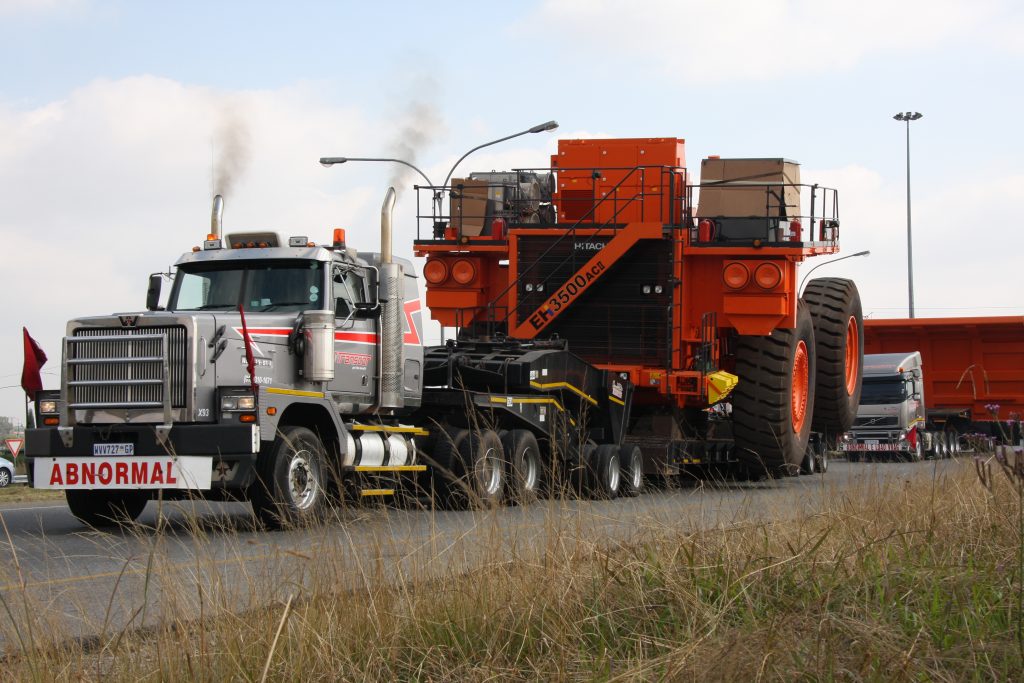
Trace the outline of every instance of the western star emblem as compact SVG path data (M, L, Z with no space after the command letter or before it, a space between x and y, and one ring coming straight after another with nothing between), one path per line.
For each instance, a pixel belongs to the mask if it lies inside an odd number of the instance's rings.
M226 480L228 474L231 470L233 468L223 461L219 461L215 469L218 474L218 478L222 481Z
M119 318L120 322L123 327L135 327L139 316L137 315L120 315Z

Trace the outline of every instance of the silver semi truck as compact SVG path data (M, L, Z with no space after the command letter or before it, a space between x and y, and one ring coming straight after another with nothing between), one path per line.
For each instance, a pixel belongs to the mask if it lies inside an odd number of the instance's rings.
M926 430L926 412L924 396L923 365L920 352L869 354L864 355L864 374L861 397L856 419L846 439L839 444L850 461L883 457L897 457L913 461L922 460L926 455L934 457L949 457L957 447L941 433Z
M410 262L392 257L391 218L395 191L389 189L381 214L381 252L363 253L347 245L341 230L329 244L315 244L304 235L282 239L272 232L223 233L223 200L216 197L208 239L178 260L166 306L159 306L162 275L151 275L145 311L71 319L64 339L60 389L37 394L36 425L25 434L30 481L35 488L64 489L71 512L83 522L97 526L136 519L149 499L189 496L251 501L258 518L269 527L317 518L334 499L394 495L399 489L436 495L447 504L496 503L507 497L525 500L554 483L571 484L583 495L610 497L638 492L643 482L640 449L622 445L633 390L625 378L595 368L567 351L564 342L521 343L501 340L454 341L425 348L417 277Z

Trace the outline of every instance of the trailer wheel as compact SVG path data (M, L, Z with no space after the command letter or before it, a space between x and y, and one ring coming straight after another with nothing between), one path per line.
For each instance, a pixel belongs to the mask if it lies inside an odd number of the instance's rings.
M320 438L308 428L296 426L282 428L270 447L261 451L257 461L257 477L251 497L252 505L258 519L268 528L277 528L308 523L319 519L326 510L327 499L325 463L326 453Z
M82 523L95 528L109 527L133 522L141 515L150 497L143 491L112 491L67 489L65 495L70 511Z
M505 482L505 457L500 438L494 430L484 429L478 432L472 431L468 432L459 445L458 450L466 476L464 482L468 490L466 492L471 498L470 502L485 507L493 507L499 505L503 498Z
M861 394L864 338L862 308L858 290L853 280L839 278L817 278L809 282L802 296L810 311L814 329L816 365L815 379L816 398L812 427L817 432L843 432L850 429L856 416Z
M760 471L770 474L794 474L798 471L808 446L815 401L815 378L814 332L809 309L800 301L797 307L797 323L795 329L777 329L769 336L739 336L736 351L736 373L741 380L733 392L733 425L737 456L754 472Z
M813 443L809 443L801 464L799 473L802 475L812 475L816 473L817 469L817 459L814 450Z
M588 492L592 498L601 499L613 499L618 496L622 482L619 455L619 447L614 444L603 444L590 451L591 456L589 460Z
M643 489L644 483L643 460L642 451L638 445L622 445L618 453L622 476L622 481L619 494L626 497L634 497L640 494Z
M827 473L829 464L828 448L822 448L820 453L816 457L816 466L819 473L823 474Z
M539 444L533 433L528 430L517 429L506 432L502 438L502 443L507 459L507 475L511 499L520 505L532 502L539 496L541 485L541 472L542 468Z

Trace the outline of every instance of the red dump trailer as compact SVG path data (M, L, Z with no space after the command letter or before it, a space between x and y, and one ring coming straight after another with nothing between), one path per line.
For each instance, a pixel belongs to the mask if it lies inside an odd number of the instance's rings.
M1024 413L1024 316L993 317L890 319L864 319L865 354L875 354L920 351L923 362L924 396L930 426L959 432L980 431L996 436L1005 435L1008 428L1018 431L1020 418ZM1001 432L995 425L996 421L1004 422Z

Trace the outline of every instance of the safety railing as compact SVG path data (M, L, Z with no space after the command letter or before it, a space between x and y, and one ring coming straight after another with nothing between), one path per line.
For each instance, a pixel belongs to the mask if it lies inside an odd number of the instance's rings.
M800 243L821 243L834 246L839 240L839 211L837 190L817 185L781 183L716 182L691 186L688 190L690 197L689 204L693 206L693 194L697 194L695 218L690 227L690 243L694 245L755 244L761 246Z

